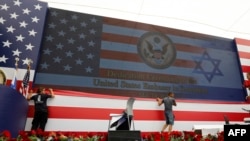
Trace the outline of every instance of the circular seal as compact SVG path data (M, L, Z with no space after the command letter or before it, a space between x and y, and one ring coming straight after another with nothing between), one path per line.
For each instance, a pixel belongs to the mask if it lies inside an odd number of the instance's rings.
M153 68L162 69L168 68L168 67L172 65L176 58L176 50L172 42L169 37L168 37L164 34L156 32L148 32L144 34L143 34L140 39L137 45L137 49L138 53L143 61L149 66Z

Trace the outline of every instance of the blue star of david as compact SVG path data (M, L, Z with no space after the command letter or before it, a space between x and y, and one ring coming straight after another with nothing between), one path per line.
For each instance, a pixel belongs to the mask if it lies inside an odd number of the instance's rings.
M219 66L221 61L222 60L216 59L211 58L209 54L205 51L202 55L201 57L194 57L194 62L195 60L196 65L194 69L193 73L202 74L203 74L208 81L211 82L214 76L223 76L222 72L219 70Z

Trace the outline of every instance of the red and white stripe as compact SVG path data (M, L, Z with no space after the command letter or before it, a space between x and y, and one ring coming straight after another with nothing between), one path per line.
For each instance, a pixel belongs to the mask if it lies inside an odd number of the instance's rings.
M250 40L243 39L237 38L235 40L237 45L238 53L241 65L242 72L244 77L244 80L247 80L246 75L247 72L250 72ZM246 89L248 94L249 96L250 94L250 93L249 89Z
M46 128L47 131L63 131L82 132L86 131L95 132L97 131L102 132L108 131L109 113L121 113L126 106L127 97L110 96L69 91L55 90L56 97L48 101L50 116ZM206 101L192 101L178 100L177 98L177 105L174 109L176 118L174 130L192 130L194 125L224 125L224 115L227 115L231 123L243 123L243 119L249 114L242 110L242 108L248 109L249 105L243 102L237 103L231 103L220 101L216 102ZM135 129L144 132L160 131L164 123L163 106L158 106L155 99L137 98L134 104L134 115ZM25 130L30 130L33 115L34 105L31 100Z

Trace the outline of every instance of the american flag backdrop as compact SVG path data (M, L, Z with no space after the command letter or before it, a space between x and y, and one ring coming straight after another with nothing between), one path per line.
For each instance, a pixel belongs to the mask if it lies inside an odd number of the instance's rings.
M54 87L60 89L65 89L81 91L93 93L141 97L162 97L168 91L174 91L178 98L217 100L240 101L244 100L245 94L242 88L241 74L234 40L195 33L135 22L104 17L51 8L49 8L43 41L41 49L41 56L34 84ZM151 50L159 48L162 54L157 53L165 60L156 59L158 54ZM238 66L232 69L231 65ZM168 62L165 64L160 62Z
M1 0L0 3L0 68L5 74L7 78L7 85L11 85L10 84L15 71L16 58L20 59L17 63L18 67L18 70L16 74L17 82L17 88L18 90L24 77L28 63L31 61L33 62L31 65L31 75L30 80L32 84L34 76L34 71L36 67L39 53L45 20L47 9L47 3L41 2L34 0Z
M38 86L46 86L54 88L56 98L48 100L49 112L49 119L46 127L46 131L88 131L108 131L109 113L121 113L126 106L126 101L129 96L137 96L134 105L134 112L135 128L141 132L154 131L160 131L164 122L163 107L158 107L154 97L161 96L171 87L177 94L177 105L174 109L176 120L174 130L192 130L194 125L224 125L223 115L227 115L231 123L241 123L248 114L240 109L244 108L248 109L248 105L243 101L245 94L242 89L242 74L239 68L235 42L233 40L177 30L129 21L73 12L52 8L47 11L47 4L34 0L0 0L0 68L7 76L7 85L10 85L15 69L15 58L19 57L17 78L20 87L22 81L26 84L28 79L32 82L35 75L34 83ZM167 68L151 68L140 56L137 51L140 38L148 33L164 33L173 43L177 52L175 61ZM31 124L34 114L34 104L30 101L28 114L25 130L30 130ZM244 40L236 39L237 48L245 47ZM123 87L116 88L116 80L123 83ZM32 59L30 74L26 66ZM212 89L208 96L204 89ZM139 88L138 84L145 84L143 89ZM199 89L193 89L193 85L199 85ZM113 88L107 87L109 85L115 86ZM182 100L188 96L189 100ZM200 91L201 95L193 90ZM36 65L38 68L36 74Z
M177 95L177 107L174 107L176 120L174 130L192 130L195 125L224 125L224 115L227 115L231 123L242 123L244 118L249 114L240 109L248 106L244 102L245 94L242 88L242 74L239 67L238 57L234 40L227 39L177 30L129 21L97 16L50 8L48 14L48 18L45 28L45 32L41 49L41 55L35 81L36 85L55 87L56 98L49 101L50 109L50 114L48 123L46 127L47 130L74 131L108 131L109 113L121 113L126 106L126 101L129 96L135 96L134 112L135 128L141 132L156 131L160 131L164 122L163 107L158 107L154 97L159 96L157 92L162 96L162 92L157 90L148 93L140 89L124 84L124 88L107 88L108 82L124 81L130 83L152 82L156 78L157 84L186 80L181 83L193 85L197 84L207 87L209 87L212 91L207 98L205 94L192 94L192 92L184 92L189 95L190 100L181 100L186 96L180 92ZM149 67L137 53L137 45L141 36L149 32L160 32L166 34L173 41L177 52L176 59L169 68L162 69ZM26 130L30 130L33 113L33 107L31 102L31 107L29 112L26 126ZM103 80L103 86L93 86L98 84L98 80ZM197 97L202 99L204 100L196 100ZM150 98L139 98L148 96ZM237 102L229 102L232 100ZM219 87L225 88L224 90Z

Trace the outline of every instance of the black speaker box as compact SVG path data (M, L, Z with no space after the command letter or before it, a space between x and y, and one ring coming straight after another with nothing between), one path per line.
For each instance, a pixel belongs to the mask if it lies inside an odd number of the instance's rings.
M137 130L128 131L126 130L122 131L124 130L120 130L118 131L109 131L108 134L108 141L141 141L141 132Z

